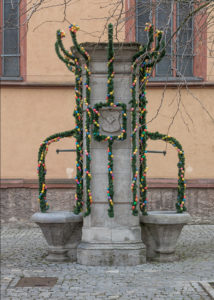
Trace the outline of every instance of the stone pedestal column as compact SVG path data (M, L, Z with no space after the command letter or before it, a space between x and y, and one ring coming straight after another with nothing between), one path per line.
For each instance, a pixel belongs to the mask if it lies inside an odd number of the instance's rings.
M107 166L108 156L107 151L108 143L95 141L92 135L91 150L91 171L92 177L91 184L91 188L93 200L91 214L84 219L82 234L82 239L77 251L77 262L86 265L137 265L145 262L145 247L141 239L141 229L139 223L139 217L132 215L131 205L132 201L131 184L132 179L131 164L132 147L131 142L131 119L130 106L131 94L130 90L131 84L131 69L132 57L137 51L137 45L124 44L123 46L115 44L115 61L114 66L115 76L114 80L115 102L124 102L127 106L127 139L123 141L115 141L113 145L114 165L114 218L108 217L108 202L107 198L108 176L108 170ZM88 44L82 44L89 53L91 57L90 65L91 75L90 79L91 85L91 104L92 108L98 102L106 103L107 85L107 44ZM120 133L121 111L117 108L109 110L105 108L101 112L99 120L100 126L100 132L106 135L118 135ZM84 150L86 146L84 141ZM85 81L84 75L82 80Z

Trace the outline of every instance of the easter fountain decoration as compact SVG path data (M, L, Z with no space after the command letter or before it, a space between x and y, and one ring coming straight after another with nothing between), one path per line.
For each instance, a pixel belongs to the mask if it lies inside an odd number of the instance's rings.
M69 259L85 265L137 265L149 261L172 261L176 259L175 252L176 243L183 227L191 219L185 208L185 193L186 185L184 177L185 169L185 161L184 152L180 143L173 137L157 132L148 132L146 118L147 112L146 85L154 67L165 56L165 45L162 31L156 30L154 33L153 25L147 23L145 29L148 33L148 43L142 46L136 43L113 43L113 24L108 25L108 43L90 43L78 44L76 36L79 26L71 24L69 28L73 44L70 51L65 49L62 40L65 36L64 31L58 30L55 47L58 57L75 76L75 95L76 105L73 113L77 126L72 130L55 134L47 138L40 146L38 157L39 199L41 213L35 213L31 219L40 226L49 246L49 254L47 258L52 261L64 261ZM161 140L172 145L178 151L178 189L176 207L176 211L148 211L147 186L147 140ZM48 211L49 207L46 197L47 190L45 182L46 167L45 160L49 145L66 137L72 137L76 139L76 183L75 206L73 212L63 211ZM107 65L104 59L107 51Z

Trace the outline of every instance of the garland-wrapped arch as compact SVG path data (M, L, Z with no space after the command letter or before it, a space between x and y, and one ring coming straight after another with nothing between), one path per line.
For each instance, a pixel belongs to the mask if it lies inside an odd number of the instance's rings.
M185 171L185 157L183 149L181 145L175 138L168 135L160 134L162 133L157 132L151 133L153 132L147 132L147 135L149 139L154 140L161 140L165 142L169 143L174 147L175 147L178 153L178 158L179 160L177 165L178 167L178 192L176 205L176 209L178 213L183 213L181 212L186 211L185 203L186 199L185 192L186 186L186 182L184 177Z
M74 213L78 214L82 211L83 205L83 154L82 145L83 141L82 118L82 70L80 66L78 58L72 53L66 50L65 49L62 42L62 38L66 36L63 31L57 30L57 40L55 44L55 49L59 59L63 61L71 72L75 73L75 96L76 104L74 112L76 127L72 130L59 133L53 135L49 137L40 145L38 157L38 164L39 188L39 196L40 208L42 212L46 212L49 208L49 204L47 203L46 198L47 188L45 184L45 178L46 172L45 159L48 149L48 147L51 143L56 142L63 138L68 137L75 137L76 141L76 179L75 177L76 184L76 188L75 199L76 201L74 209Z
M132 84L131 88L132 98L131 102L132 106L131 110L132 112L132 155L131 159L132 163L132 182L131 186L132 192L132 212L134 216L138 214L137 206L138 202L137 195L137 179L139 175L139 200L140 208L143 214L147 214L147 188L146 175L147 171L146 150L148 137L147 132L146 116L147 112L146 107L147 102L146 97L146 85L148 81L148 77L151 75L152 69L156 63L157 63L164 57L165 53L165 44L162 38L163 33L159 30L156 30L155 35L156 39L155 40L156 45L154 49L151 49L152 45L154 42L154 32L153 25L147 23L144 30L148 32L148 37L149 37L147 45L142 46L138 53L133 56L132 71ZM139 65L139 104L136 99L136 93L137 77L136 73ZM139 170L139 172L136 165L137 163L137 156L138 152L137 145L137 130L139 126ZM137 110L139 107L139 124L138 126L137 119Z
M39 149L38 156L38 165L37 170L39 178L39 196L38 200L40 204L40 208L42 212L46 212L49 208L49 205L46 199L47 188L45 182L45 178L47 170L46 167L45 163L45 159L47 154L49 145L55 142L57 142L66 137L70 137L74 136L75 132L75 129L72 130L54 134L45 139L41 144Z

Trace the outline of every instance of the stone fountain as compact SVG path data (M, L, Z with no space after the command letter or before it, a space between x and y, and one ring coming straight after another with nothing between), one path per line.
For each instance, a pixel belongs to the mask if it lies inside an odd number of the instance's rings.
M161 31L157 30L154 35L152 24L147 24L145 29L148 33L148 43L144 47L134 43L113 43L113 26L109 24L108 43L90 43L78 44L76 36L79 27L73 24L69 27L74 46L68 52L61 41L65 34L61 30L57 31L57 41L55 46L58 57L62 60L70 71L74 72L76 85L75 92L76 106L74 112L76 127L72 130L50 136L40 146L38 163L39 183L40 190L39 197L41 212L34 215L33 220L41 227L49 246L49 260L62 261L69 257L69 248L73 260L85 265L127 265L131 266L144 263L148 260L165 261L175 261L175 246L183 226L189 221L190 217L185 211L185 191L186 185L184 177L185 165L184 152L179 142L174 138L158 132L148 132L146 124L146 106L147 102L145 88L153 68L162 58L165 54L165 47ZM178 195L175 212L148 212L147 205L147 188L146 177L147 168L146 157L147 139L160 140L170 143L178 152ZM49 144L71 136L75 137L77 157L76 164L76 189L74 214L70 212L47 212L49 207L46 197L45 172L46 174L45 159ZM51 225L54 229L54 250L50 237ZM155 37L156 44L155 48L151 48ZM75 232L72 239L72 231L75 227ZM166 237L165 231L167 227L168 233ZM83 216L76 217L80 212ZM168 236L174 237L168 240Z

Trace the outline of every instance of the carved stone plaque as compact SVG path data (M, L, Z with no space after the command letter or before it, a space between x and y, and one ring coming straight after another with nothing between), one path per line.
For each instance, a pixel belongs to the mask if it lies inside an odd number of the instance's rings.
M103 133L104 131L104 134L108 133L112 135L116 135L121 131L122 119L122 109L119 107L115 107L117 108L104 108L100 109L100 118L99 116L100 128Z

